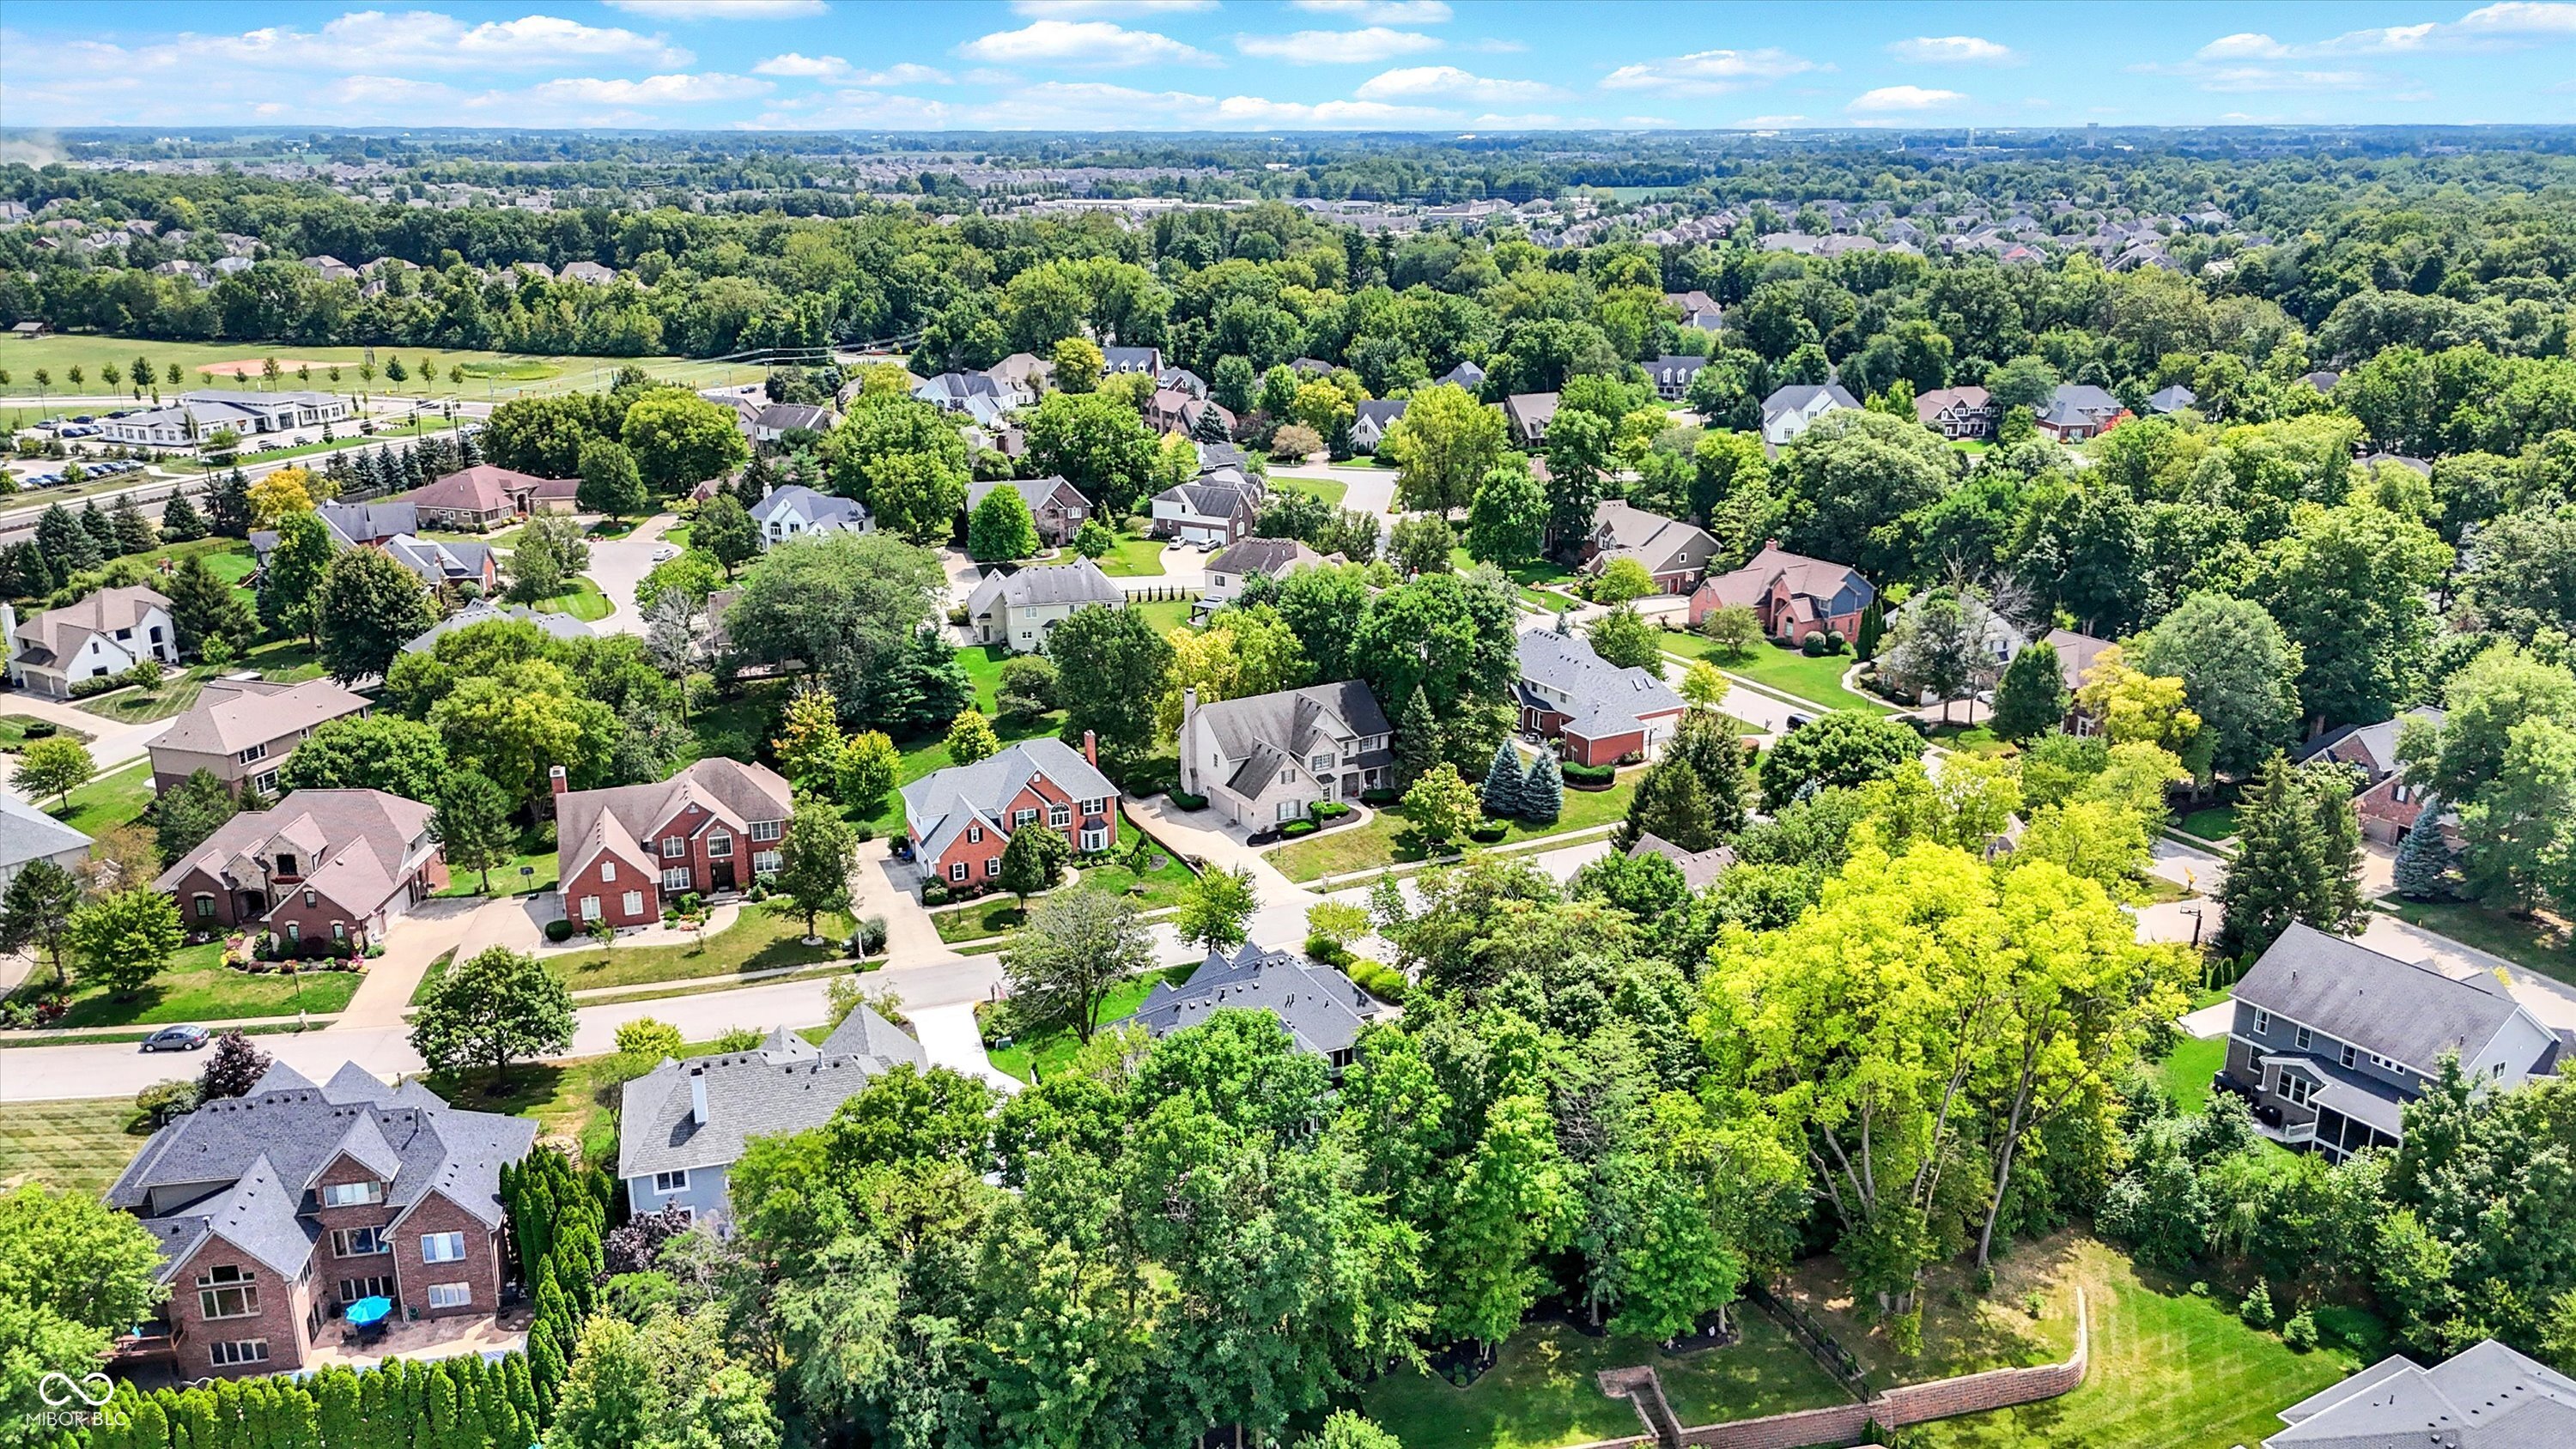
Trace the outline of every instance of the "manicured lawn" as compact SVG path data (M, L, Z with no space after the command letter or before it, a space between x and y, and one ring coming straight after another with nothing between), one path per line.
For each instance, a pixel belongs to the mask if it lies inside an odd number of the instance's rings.
M110 827L131 824L139 819L152 801L151 774L148 758L97 777L70 795L70 809L66 812L45 801L47 809L72 828L94 837Z
M1274 475L1272 481L1278 487L1312 495L1337 508L1342 506L1348 492L1348 483L1337 478L1316 478Z
M1120 537L1109 553L1094 561L1104 574L1114 577L1161 577L1166 571L1161 558L1166 541L1150 538ZM1070 563L1073 559L1068 556L1058 562Z
M1033 1081L1032 1070L1049 1074L1068 1063L1082 1044L1070 1027L1051 1027L1013 1041L1010 1046L991 1049L988 1055L996 1067L1023 1082ZM1167 981L1180 986L1198 969L1194 963L1144 972L1120 984L1105 997L1095 1017L1095 1026L1114 1022L1133 1013L1143 1002L1156 982Z
M1809 657L1794 649L1768 644L1760 646L1748 658L1726 658L1705 636L1672 630L1662 637L1665 652L1689 659L1707 658L1725 671L1827 709L1855 709L1882 714L1895 712L1892 705L1842 687L1841 678L1854 662L1850 655Z
M1564 1444L1637 1435L1643 1427L1629 1400L1604 1396L1595 1376L1605 1369L1652 1365L1675 1412L1686 1427L1846 1402L1848 1397L1775 1322L1748 1305L1739 1305L1740 1341L1732 1346L1677 1357L1664 1355L1651 1340L1590 1336L1561 1323L1531 1324L1506 1342L1496 1365L1463 1390L1427 1373L1400 1368L1361 1391L1360 1409L1410 1449L1547 1449Z
M607 617L613 610L613 604L595 582L585 576L576 576L563 591L536 601L532 606L537 611L563 613L586 623Z
M2225 1064L2228 1038L2221 1036L2208 1039L2186 1037L2156 1065L2159 1079L2167 1094L2185 1114L2198 1114L2212 1091L2212 1078Z
M1277 849L1268 858L1292 880L1305 881L1425 858L1423 852L1408 836L1410 825L1398 807L1383 807L1366 825L1335 827ZM1564 790L1560 819L1542 827L1515 819L1500 846L1613 823L1623 818L1642 770L1631 770L1608 791ZM1493 847L1465 843L1470 852Z
M32 1181L62 1190L90 1193L104 1192L148 1137L129 1097L10 1103L0 1107L0 1191ZM173 1066L172 1077L192 1076L197 1068Z
M554 848L541 846L539 836L534 831L523 833L515 855L490 870L492 896L535 894L555 887L559 872L559 856ZM451 867L451 883L436 894L444 898L483 895L482 872ZM523 876L522 868L534 872Z
M48 723L27 715L8 714L0 716L0 752L15 753L23 749L29 737L27 731L30 726ZM52 731L56 735L73 738L85 743L95 738L94 732L58 726Z
M182 366L184 380L174 388L162 379L164 399L202 387L199 371L219 363L248 361L253 367L239 380L219 373L214 385L259 391L314 389L350 396L505 397L527 392L604 391L614 370L632 361L662 380L701 386L756 379L757 369L663 358L628 359L417 348L400 352L410 376L399 384L386 379L380 365L372 382L362 384L356 369L372 348L258 341L193 343L87 335L56 335L13 342L9 365L13 380L0 393L32 400L40 395L31 375L37 367L48 368L55 381L49 393L65 394L69 366L81 365L90 379L78 391L87 396L114 392L98 380L101 363L128 364L139 352L159 371L174 361ZM283 369L273 385L265 380L256 364L273 356ZM309 382L297 376L296 363L315 363ZM423 376L422 357L430 358L436 377ZM463 383L449 381L454 366L465 368ZM334 382L326 371L331 363L341 366L342 376ZM150 406L148 398L125 406Z
M1002 663L1013 655L1006 645L966 646L957 650L956 659L975 689L976 707L990 717L998 713L998 691Z
M1172 629L1190 626L1191 621L1192 601L1188 599L1171 599L1131 603L1128 609L1142 616L1157 633L1167 635Z
M1177 856L1164 852L1165 866L1139 875L1124 865L1104 860L1083 865L1074 890L1126 896L1144 910L1156 910L1178 904L1182 891L1196 877ZM1012 932L1025 923L1025 916L1013 896L998 894L974 904L933 912L933 920L943 942L955 943L980 940ZM1122 810L1119 823L1122 842L1141 830Z
M1935 725L1930 736L1937 745L1965 753L1988 757L2001 757L2017 753L2014 746L1994 733L1991 728L1983 724L1974 726L1960 725Z
M149 689L127 689L97 696L78 703L80 709L121 723L132 724L171 718L194 707L206 681L251 670L273 682L291 683L322 676L324 671L314 647L299 639L285 639L257 646L237 659L220 665L198 664L185 669Z
M67 1013L51 1025L57 1029L220 1021L235 1018L294 1017L299 1009L316 1016L335 1014L345 1007L362 979L360 973L335 971L248 973L224 966L220 941L181 949L170 968L130 999L115 999L102 986L85 986L74 976ZM28 984L52 981L50 965L39 964Z
M2576 947L2572 947L2566 924L2544 917L2520 919L2506 911L2471 902L2449 901L2417 902L2389 896L2380 905L2400 919L2569 984L2576 984Z
M733 927L707 935L705 942L653 947L626 946L544 956L547 968L575 990L741 974L785 967L809 965L841 958L854 924L848 915L825 913L818 921L824 945L804 945L805 917L783 901L745 903Z
M2184 815L2178 823L2182 832L2200 839L2215 842L2231 838L2236 832L2235 807L2221 804L2192 811Z

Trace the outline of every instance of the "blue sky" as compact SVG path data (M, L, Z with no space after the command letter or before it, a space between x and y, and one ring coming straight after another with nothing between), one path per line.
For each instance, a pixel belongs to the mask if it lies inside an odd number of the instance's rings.
M834 129L1477 130L1583 128L2576 121L2576 3L1881 4L1475 3L1471 0L950 0L629 0L352 6L344 3L13 0L0 15L0 125L330 124Z

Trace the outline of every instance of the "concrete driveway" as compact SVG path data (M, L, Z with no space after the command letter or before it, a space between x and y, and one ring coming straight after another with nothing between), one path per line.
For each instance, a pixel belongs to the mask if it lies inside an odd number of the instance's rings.
M624 539L595 539L589 543L591 562L586 572L612 603L612 612L602 620L593 621L591 627L602 633L643 634L646 622L635 601L638 584L659 561L656 554L667 546L660 541L662 532L678 523L674 515L662 514L641 523Z

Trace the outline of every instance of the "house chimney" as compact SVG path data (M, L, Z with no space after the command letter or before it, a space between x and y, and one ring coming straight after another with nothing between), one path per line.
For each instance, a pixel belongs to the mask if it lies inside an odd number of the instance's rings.
M1098 751L1095 731L1085 730L1083 747L1086 760L1096 769L1098 765Z
M552 795L560 797L568 793L568 776L565 767L560 765L549 766L549 777Z
M708 1120L708 1105L706 1083L703 1073L691 1075L691 1113L693 1122L700 1127L706 1125Z
M1780 546L1777 538L1767 538L1764 543L1764 550L1769 551L1778 550Z
M1194 686L1189 686L1184 689L1183 708L1183 727L1186 728L1189 721L1194 714L1197 706L1196 691Z

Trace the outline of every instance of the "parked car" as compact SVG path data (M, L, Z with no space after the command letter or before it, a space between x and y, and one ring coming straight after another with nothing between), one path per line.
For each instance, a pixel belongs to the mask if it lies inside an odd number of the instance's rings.
M191 1051L204 1048L212 1038L207 1028L195 1025L177 1025L164 1028L145 1038L140 1049L145 1052L176 1051Z

